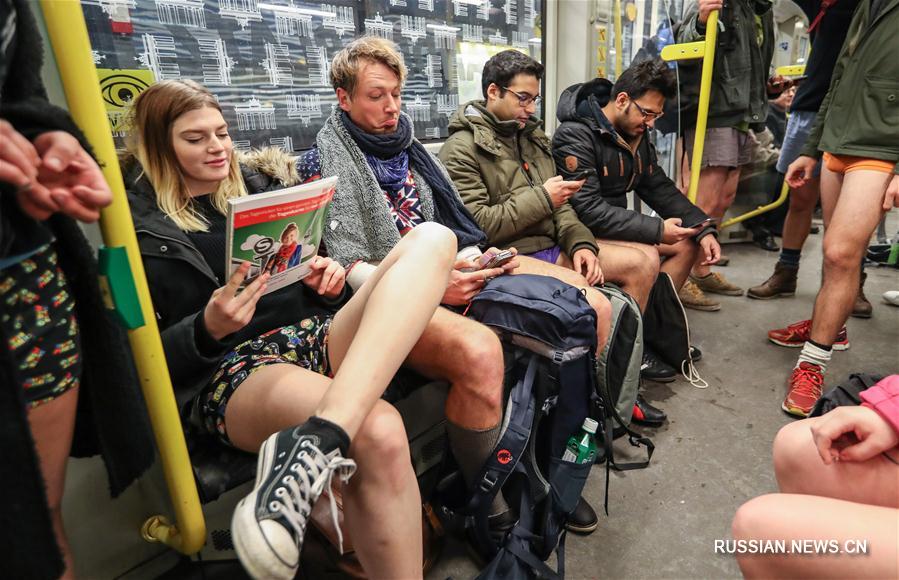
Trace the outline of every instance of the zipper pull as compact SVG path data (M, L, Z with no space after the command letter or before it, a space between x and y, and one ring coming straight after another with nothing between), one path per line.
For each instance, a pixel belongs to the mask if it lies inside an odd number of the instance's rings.
M525 160L522 164L523 167L525 171L529 171L529 165Z

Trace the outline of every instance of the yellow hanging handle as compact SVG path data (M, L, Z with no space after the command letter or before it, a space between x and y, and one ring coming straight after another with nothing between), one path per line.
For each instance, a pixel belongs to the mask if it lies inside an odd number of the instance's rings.
M105 245L114 248L125 247L138 294L144 325L127 331L149 413L177 521L176 525L169 524L160 516L155 516L145 523L143 532L146 539L162 542L182 553L191 554L198 552L205 541L206 531L202 512L152 305L115 149L101 95L81 6L77 0L41 0L41 5L71 114L90 142L113 194L113 203L101 212L100 224Z
M693 59L702 58L701 81L691 168L690 182L687 194L690 201L695 204L702 160L712 84L712 79L718 30L718 10L710 12L706 25L706 35L704 41L665 46L661 54L662 58L668 61Z

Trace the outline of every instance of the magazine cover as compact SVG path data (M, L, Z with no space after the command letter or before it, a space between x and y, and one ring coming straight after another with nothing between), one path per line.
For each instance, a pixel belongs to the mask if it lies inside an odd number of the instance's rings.
M252 263L244 285L248 284L262 273L267 272L271 275L267 285L266 294L303 279L309 272L308 262L317 254L323 231L326 214L336 186L337 176L276 191L248 196L229 200L227 245L228 251L226 270L229 276L246 260Z

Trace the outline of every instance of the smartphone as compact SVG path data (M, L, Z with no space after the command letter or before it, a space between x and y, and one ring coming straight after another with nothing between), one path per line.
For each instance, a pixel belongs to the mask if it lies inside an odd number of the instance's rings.
M488 254L483 255L481 258L482 269L488 269L501 267L507 263L515 257L515 253L510 250L503 250L492 256L488 257Z
M707 218L693 225L687 226L680 226L688 229L692 229L701 227L706 225L714 221L713 218Z
M588 168L574 174L575 175L566 181L578 181L586 179L591 175L596 175L596 170L593 168Z

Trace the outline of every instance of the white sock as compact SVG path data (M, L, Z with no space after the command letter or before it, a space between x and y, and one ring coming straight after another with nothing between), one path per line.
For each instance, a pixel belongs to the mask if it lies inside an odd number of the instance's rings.
M823 374L826 370L827 364L831 361L832 351L823 349L807 341L804 345L796 363L796 368L803 361L820 367Z

